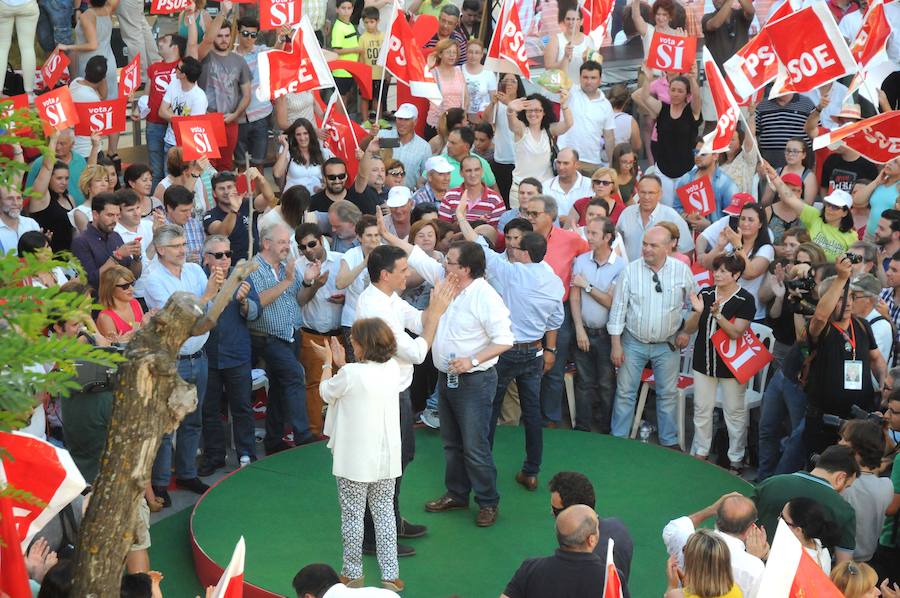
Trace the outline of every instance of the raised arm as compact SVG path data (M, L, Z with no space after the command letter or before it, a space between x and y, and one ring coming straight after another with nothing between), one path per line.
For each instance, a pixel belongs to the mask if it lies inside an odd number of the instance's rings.
M698 67L695 61L689 72L688 77L690 84L691 101L690 103L693 115L695 120L700 120L702 113L702 99L701 92L698 81Z
M662 103L659 99L655 98L650 95L649 85L653 77L651 71L644 65L642 67L645 77L642 86L632 93L632 100L652 116L654 119L658 117L662 109ZM633 0L636 2L639 0Z
M637 32L642 38L647 34L648 28L648 24L644 19L641 13L641 0L632 0L631 7L631 16Z
M785 202L786 206L799 214L803 209L806 204L790 190L772 166L763 159L761 165L766 176L777 192L781 201Z
M557 137L563 134L573 126L573 120L571 108L568 105L569 90L563 88L560 92L560 100L561 112L563 119L550 125L549 129L551 134Z
M518 117L518 113L526 108L529 103L533 101L522 98L517 98L508 102L507 107L507 117L508 125L513 134L516 141L520 140L524 135L526 130L525 125Z

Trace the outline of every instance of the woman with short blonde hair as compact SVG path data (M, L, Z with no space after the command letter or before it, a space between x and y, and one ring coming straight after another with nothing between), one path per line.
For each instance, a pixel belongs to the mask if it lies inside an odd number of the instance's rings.
M742 598L742 592L735 582L732 573L730 552L728 547L722 539L711 530L699 528L688 540L684 548L684 561L685 565L683 573L678 567L675 555L670 556L667 572L669 583L669 590L665 593L664 598ZM678 587L681 582L682 588Z
M109 191L109 182L108 173L104 165L90 164L84 168L79 178L78 187L85 199L84 202L69 212L70 220L75 228L80 232L84 231L88 223L92 222L92 200L95 195Z

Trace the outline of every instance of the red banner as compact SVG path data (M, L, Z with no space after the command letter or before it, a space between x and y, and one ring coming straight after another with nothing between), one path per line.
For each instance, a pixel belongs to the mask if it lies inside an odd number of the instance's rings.
M704 136L703 153L719 153L727 151L729 147L738 123L740 109L737 103L711 55L707 47L703 47L703 64L707 79L707 84L711 94L716 111L717 117L716 129Z
M198 115L173 117L171 121L176 138L176 144L181 145L179 128L175 126L178 121L188 121L192 123L204 123L212 132L219 144L219 148L227 145L227 135L224 121L224 117L220 112Z
M78 124L79 120L69 88L64 86L42 95L35 97L35 106L43 122L44 131L46 135L52 134L54 130L60 130L72 127Z
M70 64L70 60L68 56L57 48L49 55L41 68L41 77L47 89L53 89L56 84L65 71L66 67Z
M151 14L174 14L185 11L192 4L192 0L152 0L150 11Z
M192 117L186 117L172 124L183 153L183 160L187 162L204 157L211 159L220 159L219 143L212 128L208 122L201 120L196 120Z
M284 26L294 25L300 21L302 8L302 0L259 0L259 8L260 30L277 30Z
M486 67L496 72L510 72L530 79L530 72L525 44L525 37L519 21L518 5L515 0L506 0L503 5L501 15L493 34L485 63Z
M813 144L814 150L820 149L838 141L843 141L847 146L856 151L872 162L883 164L888 162L900 155L900 110L892 110L839 128L826 133L814 139Z
M714 193L711 182L708 176L704 176L700 178L676 189L676 192L685 213L691 213L698 212L702 217L715 211L716 205Z
M361 126L347 118L343 112L338 106L333 95L325 111L321 125L326 133L323 143L335 156L342 159L346 163L348 172L347 185L352 185L356 177L359 161L356 156L359 141L369 134Z
M859 32L850 49L851 54L863 71L872 59L885 49L888 38L891 33L891 27L885 14L884 3L880 0L870 4Z
M126 128L126 109L127 97L121 96L115 100L98 102L78 103L74 104L79 121L75 128L76 135L89 136L93 133L99 133L102 137L123 132Z
M669 35L655 31L647 54L647 68L680 73L689 72L696 59L696 45L697 39L693 37Z
M746 383L773 359L772 355L760 341L755 333L749 328L737 339L732 339L720 328L711 338L714 347L723 362L734 375L736 380L741 384Z
M140 54L138 53L130 63L121 69L119 74L118 89L118 98L129 98L136 89L141 86L141 73Z
M705 268L696 261L691 265L691 269L695 281L700 288L711 286L714 284L713 275L711 271Z
M614 5L614 0L588 0L583 3L581 10L583 19L583 30L594 42L596 48L610 44L605 43L609 32L607 28Z
M301 17L300 27L294 32L289 50L272 50L260 53L258 59L258 66L260 82L256 92L260 102L275 99L289 93L295 93L334 86L334 82L329 68L325 60L308 17Z
M442 95L418 45L403 11L396 9L390 30L385 34L385 41L379 56L379 62L382 66L402 83L409 86L413 96L427 98L439 103L442 99Z

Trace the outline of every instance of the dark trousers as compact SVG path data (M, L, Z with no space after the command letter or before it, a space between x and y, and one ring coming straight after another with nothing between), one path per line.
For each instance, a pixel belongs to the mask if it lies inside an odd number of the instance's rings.
M251 335L251 343L254 364L261 359L265 361L267 375L270 383L269 388L265 428L266 432L264 444L268 452L286 448L283 439L286 425L290 427L297 445L312 441L306 410L306 395L303 369L297 358L297 352L294 344L273 336L265 336Z
M525 442L526 456L522 469L525 474L535 476L539 473L542 457L542 432L543 424L540 406L540 390L543 371L543 356L538 354L538 347L527 349L511 349L501 354L495 367L498 381L493 399L489 438L492 449L494 436L503 401L510 383L516 381L525 431Z
M576 366L575 387L575 430L590 431L595 424L600 432L608 434L610 430L612 407L616 391L615 369L611 361L611 339L605 328L601 329L586 328L590 345L588 351L582 351L576 346L574 350L574 361Z
M556 360L553 367L543 376L541 384L541 406L543 417L545 422L559 423L562 418L562 398L564 387L564 379L565 369L570 355L574 329L569 304L567 300L564 304L564 320L557 334L557 351Z
M513 172L516 164L507 164L491 161L490 164L495 176L497 186L508 210L509 208L509 201L510 191L513 180Z
M209 368L208 373L207 390L203 405L203 452L205 460L219 463L225 461L227 440L224 415L230 410L235 448L239 460L241 456L255 457L254 446L255 442L252 403L252 388L251 365L247 363L227 368Z

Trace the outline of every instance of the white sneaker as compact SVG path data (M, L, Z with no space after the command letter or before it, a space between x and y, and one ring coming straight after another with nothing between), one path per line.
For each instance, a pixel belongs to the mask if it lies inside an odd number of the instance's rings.
M429 409L425 409L421 414L420 418L423 423L427 426L433 429L440 429L440 422L439 415L437 410Z
M244 455L242 456L241 456L239 461L241 469L251 463L251 459L249 455Z

